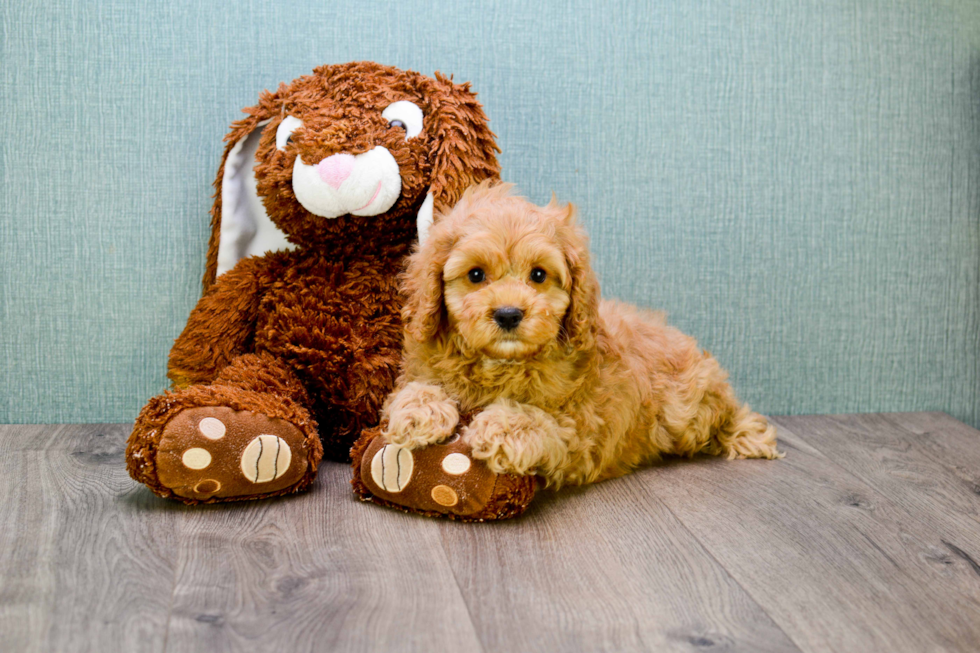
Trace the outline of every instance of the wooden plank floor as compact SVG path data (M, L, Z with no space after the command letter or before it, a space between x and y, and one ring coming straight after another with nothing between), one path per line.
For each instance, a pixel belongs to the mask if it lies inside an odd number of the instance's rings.
M122 454L129 425L0 426L0 651L634 651L980 651L980 433L941 413L774 418L787 457L780 461L673 460L605 484L539 495L524 518L495 524L467 525L411 516L354 500L347 466L326 463L314 489L305 495L254 503L188 507L158 498L126 476Z

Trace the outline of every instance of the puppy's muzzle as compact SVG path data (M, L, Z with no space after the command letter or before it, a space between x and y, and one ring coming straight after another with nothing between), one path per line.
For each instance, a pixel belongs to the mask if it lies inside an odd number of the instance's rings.
M519 325L523 318L524 313L521 309L514 307L509 306L496 309L493 314L493 320L499 327L506 331L510 331L514 329Z

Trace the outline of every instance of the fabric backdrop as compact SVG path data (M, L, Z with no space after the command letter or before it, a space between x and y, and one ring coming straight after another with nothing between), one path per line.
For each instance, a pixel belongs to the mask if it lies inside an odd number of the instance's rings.
M2 195L0 199L0 422L131 421L147 397L164 390L167 352L199 295L213 180L227 126L265 89L307 73L317 64L368 59L432 74L436 69L473 82L499 138L503 175L539 203L556 194L581 206L605 294L664 310L725 364L741 397L768 414L938 409L980 426L980 4L974 0L798 0L467 2L457 0L237 2L18 1L2 9Z

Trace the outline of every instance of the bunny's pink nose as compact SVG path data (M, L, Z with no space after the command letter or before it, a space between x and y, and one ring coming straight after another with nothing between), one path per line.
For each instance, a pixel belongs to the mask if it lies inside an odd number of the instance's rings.
M319 175L323 181L336 189L349 177L353 169L355 161L354 155L346 154L336 154L322 160L316 167Z

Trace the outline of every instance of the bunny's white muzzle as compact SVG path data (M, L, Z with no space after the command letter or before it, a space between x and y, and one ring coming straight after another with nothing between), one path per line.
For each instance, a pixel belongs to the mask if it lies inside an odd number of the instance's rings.
M387 211L396 203L401 191L401 178L398 165L391 153L384 146L377 146L369 151L358 155L336 154L326 158L314 165L305 164L300 156L296 157L293 170L292 185L297 199L304 208L315 215L326 218L335 218L348 214L360 216L375 216Z

